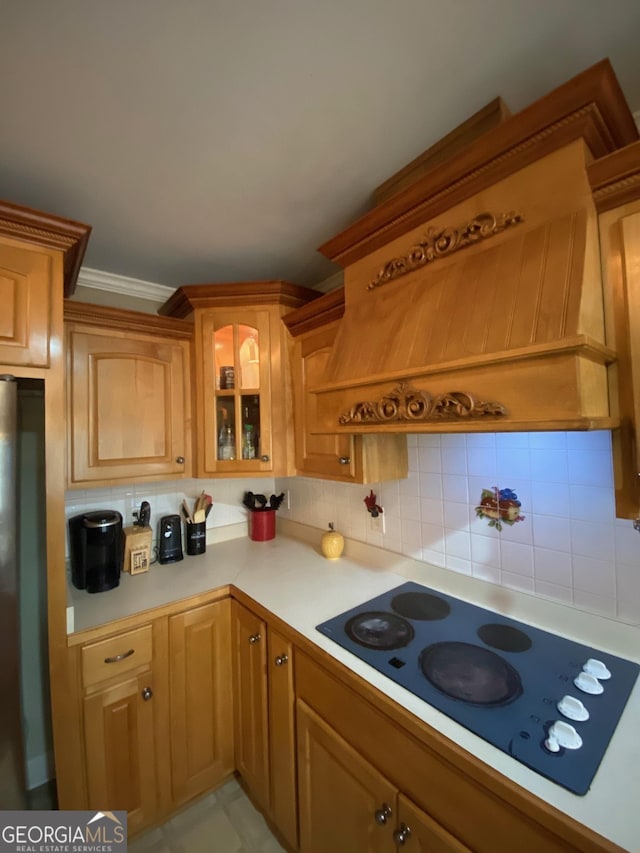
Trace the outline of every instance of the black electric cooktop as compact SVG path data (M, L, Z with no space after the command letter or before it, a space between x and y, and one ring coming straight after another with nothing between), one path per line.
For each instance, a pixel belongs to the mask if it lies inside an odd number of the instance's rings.
M317 630L460 724L545 777L581 796L588 791L636 680L640 665L508 618L410 581L318 625Z

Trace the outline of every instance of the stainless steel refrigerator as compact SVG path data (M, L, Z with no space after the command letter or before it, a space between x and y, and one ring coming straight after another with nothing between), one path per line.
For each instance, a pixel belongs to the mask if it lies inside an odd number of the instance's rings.
M23 379L2 375L0 379L0 810L29 808L29 788L40 784L48 775L41 753L46 753L50 739L50 709L46 638L46 564L44 502L44 410L42 381ZM28 761L28 753L38 753L34 760Z

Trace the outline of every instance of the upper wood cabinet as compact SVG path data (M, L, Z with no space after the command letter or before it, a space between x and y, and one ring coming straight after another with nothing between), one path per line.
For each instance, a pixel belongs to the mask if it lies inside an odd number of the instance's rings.
M640 141L591 164L588 171L598 213L607 324L607 343L618 352L615 367L610 373L610 394L612 410L621 424L612 432L616 497L616 517L636 519L640 511L640 230Z
M0 238L0 301L4 308L0 316L0 363L11 365L28 365L38 367L49 367L49 342L51 330L52 295L52 281L61 274L61 259L56 252L19 244L15 241Z
M204 311L199 314L196 325L197 357L204 378L202 401L204 416L200 425L199 442L203 447L204 471L214 473L237 473L240 468L244 474L271 471L274 464L274 453L281 454L283 449L277 445L272 425L272 410L270 324L269 310L259 311Z
M0 316L0 364L26 367L47 368L51 366L51 337L59 334L59 315L63 292L72 290L91 229L87 226L0 201L0 303L3 307Z
M284 313L312 298L315 292L280 281L259 281L212 285L190 285L179 288L160 310L161 314L193 320L195 333L196 467L198 476L222 475L226 477L241 477L259 475L286 476L294 473L288 339L281 319Z
M185 477L191 473L190 341L192 329L189 325L139 313L69 302L65 306L67 361L68 437L68 483L69 487Z
M284 317L284 321L294 338L293 343L292 368L294 397L295 455L297 473L304 476L358 483L369 483L406 477L408 472L407 440L405 435L382 435L372 434L363 436L318 432L317 398L312 389L321 385L325 379L325 370L337 331L344 303L344 291L338 290L323 296Z

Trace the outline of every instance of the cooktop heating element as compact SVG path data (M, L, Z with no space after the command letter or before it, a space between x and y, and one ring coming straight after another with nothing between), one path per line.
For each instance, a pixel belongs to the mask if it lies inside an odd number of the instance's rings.
M635 683L640 665L508 618L412 582L406 583L316 626L320 632L471 731L539 773L577 794L584 795L590 786Z

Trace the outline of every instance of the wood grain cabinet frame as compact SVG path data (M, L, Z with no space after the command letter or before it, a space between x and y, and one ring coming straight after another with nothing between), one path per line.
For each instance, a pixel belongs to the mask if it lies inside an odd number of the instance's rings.
M84 224L0 200L0 373L13 375L26 383L36 381L43 390L45 432L43 437L46 472L46 492L43 496L46 525L46 567L47 621L53 740L57 781L77 803L83 800L83 786L75 666L69 666L66 626L65 525L64 519L65 447L64 366L63 353L63 296L72 293L84 255L91 228Z

